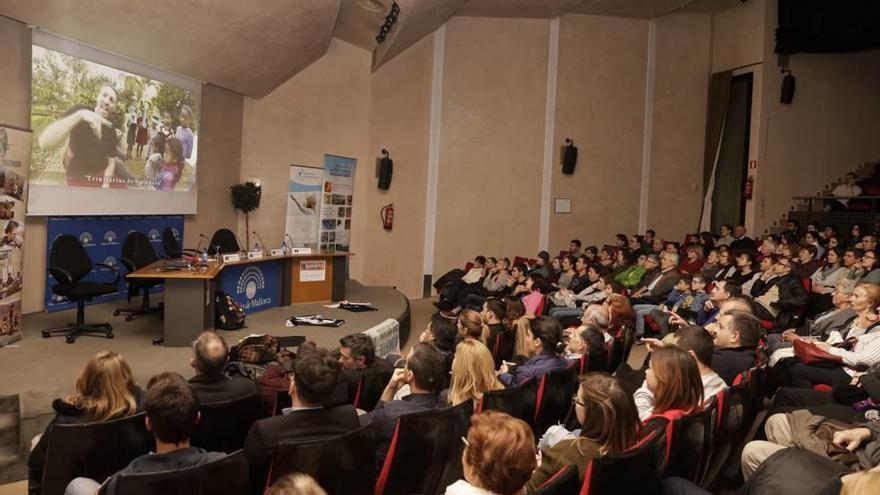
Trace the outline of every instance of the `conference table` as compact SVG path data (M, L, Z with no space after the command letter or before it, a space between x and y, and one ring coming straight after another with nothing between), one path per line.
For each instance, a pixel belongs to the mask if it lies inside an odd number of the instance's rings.
M128 274L129 279L161 279L164 283L164 330L162 342L168 347L187 347L203 330L215 328L215 296L220 291L230 295L249 313L297 303L345 300L346 259L353 253L336 251L316 251L316 252L253 257L249 259L247 253L241 253L238 260L211 260L204 266L199 266L197 259L191 265L182 260L162 259Z

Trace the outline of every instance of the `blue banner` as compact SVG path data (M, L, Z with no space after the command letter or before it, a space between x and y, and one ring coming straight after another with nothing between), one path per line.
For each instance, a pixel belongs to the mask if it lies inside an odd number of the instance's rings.
M171 228L180 245L183 234L184 215L170 215L168 216L98 216L76 217L49 217L46 260L48 260L53 240L60 235L67 234L77 236L94 264L102 263L115 267L120 273L119 287L117 292L92 299L88 305L126 298L127 293L125 277L127 271L120 261L124 239L129 232L136 231L146 234L158 256L166 256L162 242L162 233L165 228ZM77 307L75 303L52 293L51 288L56 282L52 276L47 274L44 305L48 313ZM112 281L113 273L104 267L97 267L88 279L98 281ZM161 284L153 292L161 291Z
M230 295L250 314L281 305L281 277L282 263L278 261L265 261L224 267L220 274L220 290Z

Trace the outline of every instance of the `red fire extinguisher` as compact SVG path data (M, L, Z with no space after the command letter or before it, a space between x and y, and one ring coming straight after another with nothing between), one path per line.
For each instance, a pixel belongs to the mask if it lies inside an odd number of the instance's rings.
M393 221L394 211L393 202L383 207L380 211L380 215L382 222L384 230L392 230L393 226Z

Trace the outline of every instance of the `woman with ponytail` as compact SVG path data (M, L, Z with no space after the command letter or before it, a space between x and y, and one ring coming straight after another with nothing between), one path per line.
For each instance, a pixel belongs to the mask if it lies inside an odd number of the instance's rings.
M485 345L488 345L488 339L490 331L489 327L485 324L479 312L465 308L459 315L457 320L458 336L458 341L469 339L473 339L478 341Z
M505 363L501 366L499 379L507 387L517 386L530 379L537 379L547 373L563 368L567 362L561 355L564 350L564 344L562 340L562 330L558 321L550 317L541 316L530 320L523 336L524 354L529 359L522 364L514 366Z

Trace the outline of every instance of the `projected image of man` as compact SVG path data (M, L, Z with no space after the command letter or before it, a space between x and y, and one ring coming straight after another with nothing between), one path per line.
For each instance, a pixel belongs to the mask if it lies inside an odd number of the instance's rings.
M63 162L68 185L104 187L109 187L114 173L117 150L117 136L115 127L110 120L115 110L118 97L116 90L107 84L99 89L94 108L90 109L84 105L75 105L60 118L47 126L39 136L38 141L39 146L44 149L57 148L67 139L68 144L63 157Z

